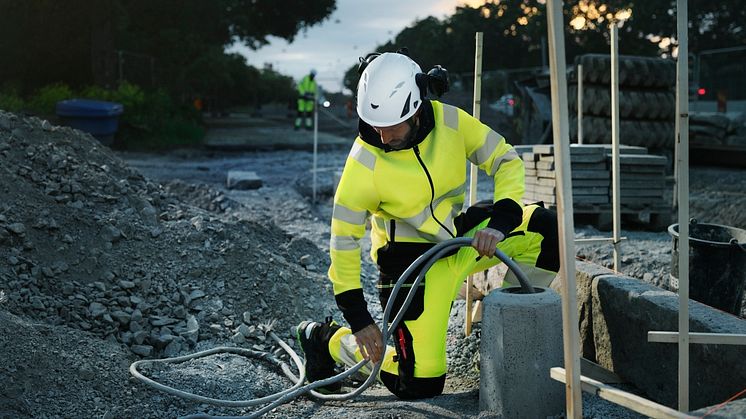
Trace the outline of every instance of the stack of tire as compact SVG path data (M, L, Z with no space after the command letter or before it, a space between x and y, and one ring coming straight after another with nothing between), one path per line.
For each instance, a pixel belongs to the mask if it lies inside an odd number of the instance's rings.
M675 62L655 57L619 56L619 94L620 140L621 144L645 147L649 149L672 149L675 138ZM575 68L569 73L568 102L570 110L570 137L573 142L577 142L577 115L578 99L577 64L583 64L583 98L582 102L583 144L611 144L611 60L609 55L599 54L588 54L576 57Z

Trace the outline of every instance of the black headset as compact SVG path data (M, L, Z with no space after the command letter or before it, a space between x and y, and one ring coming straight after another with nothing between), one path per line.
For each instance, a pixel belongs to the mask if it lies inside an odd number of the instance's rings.
M424 99L428 92L433 93L438 99L449 90L449 75L447 70L440 65L436 65L426 73L416 73L415 80L421 92L421 99ZM358 74L361 75L367 66L382 53L370 53L363 57L359 57ZM395 52L409 57L408 48L404 47Z

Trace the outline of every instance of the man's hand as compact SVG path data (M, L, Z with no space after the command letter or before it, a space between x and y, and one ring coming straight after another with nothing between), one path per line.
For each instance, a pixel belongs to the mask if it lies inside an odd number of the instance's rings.
M493 257L495 253L497 244L505 238L503 233L495 229L487 227L476 232L472 241L472 245L478 252L480 256Z
M365 359L376 363L380 362L384 354L383 339L380 328L375 324L371 324L354 334L362 355Z

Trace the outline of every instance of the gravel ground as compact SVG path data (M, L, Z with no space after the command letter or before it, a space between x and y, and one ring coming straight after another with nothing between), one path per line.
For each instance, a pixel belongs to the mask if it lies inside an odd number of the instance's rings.
M173 418L199 412L224 415L248 414L252 408L224 408L181 400L140 384L126 370L135 359L182 355L218 346L235 346L268 352L278 349L258 326L272 324L276 333L293 346L290 327L300 321L336 313L330 287L325 277L333 173L344 164L347 150L325 150L318 155L317 204L310 203L312 153L303 151L223 153L189 149L160 155L111 152L87 136L33 118L27 119L0 112L0 279L0 381L0 418L35 417ZM302 397L269 413L267 417L371 418L490 417L478 411L478 331L463 338L464 301L456 301L448 332L449 377L444 396L416 402L400 402L377 385L354 401L319 404ZM178 388L218 398L237 399L258 397L290 385L280 372L262 361L231 356L217 355L177 365L157 364L145 372ZM743 171L693 167L691 212L698 220L745 228L746 180ZM625 230L621 272L667 287L671 241L667 233ZM635 418L641 416L584 393L584 416L591 418ZM227 170L254 170L263 178L264 187L251 191L234 191L223 188ZM609 246L578 246L578 256L610 267L612 258ZM375 267L367 258L363 266L364 288L369 301L375 301ZM581 224L575 229L578 236L609 235ZM374 318L381 318L381 308L371 303Z

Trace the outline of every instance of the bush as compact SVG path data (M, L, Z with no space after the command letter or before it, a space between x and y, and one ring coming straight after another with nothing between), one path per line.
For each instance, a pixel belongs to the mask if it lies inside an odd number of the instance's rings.
M20 112L26 108L26 104L24 100L19 96L13 93L0 93L0 109L11 112Z
M54 115L57 102L64 100L73 98L74 96L72 89L68 86L61 83L54 84L45 86L40 89L29 99L28 106L29 110L41 116Z
M173 101L171 97L165 90L145 91L136 85L124 82L113 90L95 86L87 86L76 92L64 84L54 84L45 86L34 93L26 100L18 93L18 89L5 85L0 93L0 109L13 112L29 111L43 117L54 116L57 102L75 97L119 103L123 105L124 111L120 118L120 126L115 144L128 149L164 149L182 146L192 146L200 144L205 132L201 125L200 113L189 104L181 105Z

